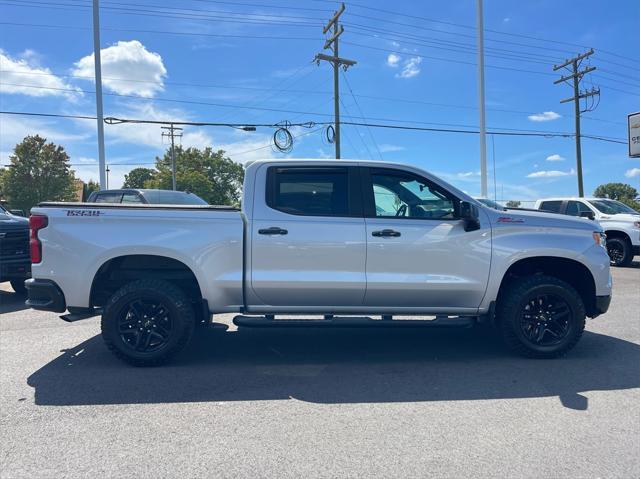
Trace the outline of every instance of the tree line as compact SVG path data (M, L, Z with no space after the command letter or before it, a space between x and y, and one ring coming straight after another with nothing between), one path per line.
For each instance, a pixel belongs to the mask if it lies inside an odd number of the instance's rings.
M70 163L70 158L63 147L55 144L38 135L26 136L21 143L17 144L9 158L9 166L0 169L0 199L6 202L10 208L19 209L27 212L42 201L71 201L78 200L77 177ZM175 147L177 190L192 192L211 204L230 205L239 205L244 173L242 165L233 161L221 150ZM155 168L135 168L125 175L124 188L147 188L172 189L172 174L170 152L166 151L163 156L155 158ZM91 180L84 185L83 199L87 199L91 192L99 189L98 182Z

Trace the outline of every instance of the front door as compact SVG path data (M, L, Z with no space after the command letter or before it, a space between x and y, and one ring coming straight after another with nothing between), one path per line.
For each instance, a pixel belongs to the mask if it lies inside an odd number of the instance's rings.
M393 307L399 311L417 309L436 312L440 310L470 312L479 306L486 290L491 258L491 242L490 225L482 213L480 230L466 232L463 221L458 216L460 200L441 186L412 172L389 168L369 168L364 170L363 184L367 245L367 289L365 297L365 307Z
M251 288L254 296L251 300L251 308L255 310L273 307L280 311L295 310L311 311L315 308L323 312L339 309L361 307L366 287L365 272L366 244L364 220L362 213L359 177L355 167L341 167L272 166L267 169L265 201L258 192L251 231Z

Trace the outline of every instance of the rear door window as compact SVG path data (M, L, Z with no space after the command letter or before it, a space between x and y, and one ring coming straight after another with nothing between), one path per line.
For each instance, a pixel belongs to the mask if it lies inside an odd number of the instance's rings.
M339 167L321 168L293 167L291 168L273 168L269 170L267 204L272 208L290 214L308 216L349 216L349 180L348 167Z

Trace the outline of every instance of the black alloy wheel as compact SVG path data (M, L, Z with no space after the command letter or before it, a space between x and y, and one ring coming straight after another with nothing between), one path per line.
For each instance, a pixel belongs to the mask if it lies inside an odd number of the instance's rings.
M559 296L552 294L537 294L527 302L522 311L520 319L520 327L525 338L533 344L540 346L553 346L559 344L569 335L571 328L571 310L567 302Z
M192 301L179 287L167 281L147 279L134 281L123 286L113 294L105 304L101 324L103 338L108 348L119 358L136 366L152 366L161 364L172 358L186 346L192 335L196 322Z
M137 352L148 353L160 350L167 345L170 338L173 326L173 321L168 307L160 301L152 299L137 299L132 301L121 310L118 320L118 330L123 343Z

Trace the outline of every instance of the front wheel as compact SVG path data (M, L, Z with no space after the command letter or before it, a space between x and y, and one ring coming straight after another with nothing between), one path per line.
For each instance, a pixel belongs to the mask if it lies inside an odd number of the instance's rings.
M136 366L153 366L166 362L186 346L192 334L195 324L195 317L193 309L188 299L182 291L171 283L160 280L138 280L124 286L114 293L105 306L101 324L103 338L108 348L119 358Z
M632 261L633 257L631 244L626 239L617 237L608 238L606 243L607 249L612 265L619 266L628 266Z
M500 332L508 347L522 356L537 358L552 358L562 356L575 346L583 334L586 314L582 299L575 289L567 283L554 277L543 275L536 275L528 277L514 279L507 290L500 296L496 314Z

